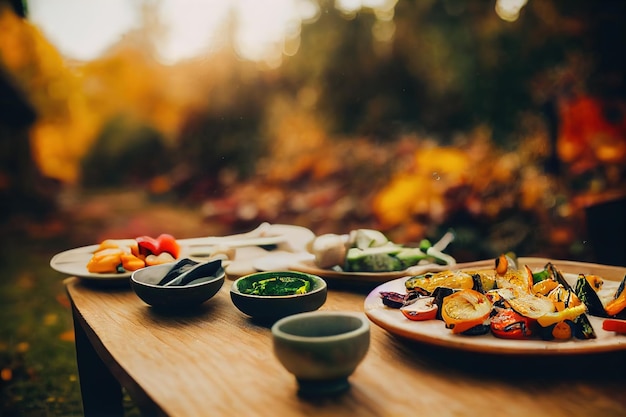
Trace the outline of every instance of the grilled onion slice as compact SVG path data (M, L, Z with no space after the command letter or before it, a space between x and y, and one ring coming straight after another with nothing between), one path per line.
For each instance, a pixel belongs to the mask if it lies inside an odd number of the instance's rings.
M462 333L476 326L483 324L489 317L493 305L485 295L477 291L469 289L465 289L454 293L444 298L442 303L441 314L447 328L451 329L454 334Z
M506 300L510 307L518 313L529 318L536 319L551 313L555 311L555 305L549 298L539 295L526 294Z

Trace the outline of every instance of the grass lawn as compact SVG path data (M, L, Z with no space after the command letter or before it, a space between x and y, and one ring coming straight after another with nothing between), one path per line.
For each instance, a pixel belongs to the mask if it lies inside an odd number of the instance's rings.
M0 264L4 267L0 285L0 414L5 417L72 416L83 416L75 352L72 317L62 282L65 277L49 268L50 258L68 244L54 239L4 238L3 245L0 249ZM126 416L140 415L127 395L125 400Z

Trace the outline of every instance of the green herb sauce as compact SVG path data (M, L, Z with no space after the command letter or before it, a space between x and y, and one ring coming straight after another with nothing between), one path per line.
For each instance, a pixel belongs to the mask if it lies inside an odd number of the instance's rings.
M250 287L241 290L242 293L254 295L271 296L282 296L298 294L304 294L310 290L310 282L301 278L289 277L274 277L254 282Z

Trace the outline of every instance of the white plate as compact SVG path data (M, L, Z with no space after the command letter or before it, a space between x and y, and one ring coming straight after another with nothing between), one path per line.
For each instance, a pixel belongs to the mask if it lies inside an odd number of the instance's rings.
M284 251L275 251L268 254L253 261L252 266L258 271L264 272L267 271L280 271L289 270L291 265L300 262L314 259L314 255L307 252L296 252L296 253Z
M262 246L274 245L290 250L301 250L314 236L312 231L300 226L278 224L272 225L264 224L258 227L263 229L264 236L255 236L251 235L254 231L238 235L219 237L207 237L184 239L177 239L181 249L180 258L188 257L198 260L206 260L211 254L212 249L218 246L227 246L239 249L250 249ZM128 280L132 272L114 273L92 273L87 270L86 266L99 245L95 244L64 251L54 255L50 262L50 266L55 270L67 275L100 282L108 282ZM121 243L132 243L135 239L115 239ZM265 254L269 252L259 250L259 253ZM243 254L252 252L244 250Z
M80 278L92 279L100 281L113 281L128 280L132 272L116 273L92 273L88 271L86 266L93 255L94 251L100 246L96 244L68 250L57 254L50 260L50 266L57 271L72 276L76 276Z
M365 313L372 322L394 335L420 342L456 349L495 354L529 354L536 355L559 354L584 354L620 350L626 350L626 335L620 335L602 330L602 318L588 316L598 338L587 340L550 341L536 340L514 340L500 339L489 334L478 336L467 336L454 334L446 328L442 320L412 321L404 317L399 310L387 307L383 304L379 294L382 291L406 292L404 284L407 278L399 278L380 285L370 292L364 303ZM608 284L617 286L626 273L626 268L605 266L567 261L552 261L570 283L575 282L579 273L589 274L594 273L603 277ZM542 268L548 260L537 258L520 258L520 265L528 264L534 270Z

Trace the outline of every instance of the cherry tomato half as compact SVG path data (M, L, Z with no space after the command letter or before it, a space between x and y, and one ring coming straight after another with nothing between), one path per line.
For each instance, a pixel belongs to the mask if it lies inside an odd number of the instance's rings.
M403 315L408 319L414 321L434 320L436 317L438 309L438 305L434 301L434 297L422 297L424 298L419 298L413 303L409 305L405 306L400 309Z
M511 309L503 309L491 318L491 322L490 326L493 335L500 338L513 339L525 339L530 337L532 333L533 320L518 313Z

